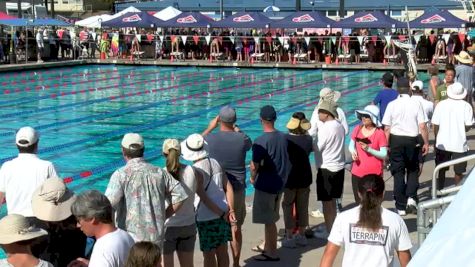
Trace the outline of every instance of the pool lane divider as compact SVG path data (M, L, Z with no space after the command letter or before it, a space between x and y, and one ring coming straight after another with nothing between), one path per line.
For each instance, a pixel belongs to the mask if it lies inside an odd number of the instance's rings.
M224 106L233 104L233 102L237 104L237 101L233 101L203 110L199 110L188 114L184 114L176 116L170 116L169 118L161 120L138 127L129 127L106 134L108 138L112 134L115 136L132 131L140 131L152 129L161 126L166 125L187 119L200 116L206 113L204 111L210 112L216 110L218 110ZM110 163L87 170L81 172L75 175L64 178L65 183L69 183L82 178L86 178L94 174L99 174L122 165L124 161L122 160L117 160ZM358 72L341 77L336 77L325 80L321 80L296 86L292 88L279 90L282 91L289 92L289 90L296 90L324 83L337 81L349 76L351 76L362 73L359 70ZM147 155L157 154L161 157L161 149L157 149L145 153L146 158L150 157ZM261 99L265 97L271 98L268 93L263 93L261 98L253 98L253 96L244 99ZM85 139L73 143L79 143L90 142L90 140ZM247 103L251 101L243 101ZM58 146L62 147L63 145Z

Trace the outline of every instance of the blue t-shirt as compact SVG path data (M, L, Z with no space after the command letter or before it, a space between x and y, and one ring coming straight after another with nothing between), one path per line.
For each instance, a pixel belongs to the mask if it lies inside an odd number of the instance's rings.
M389 88L383 88L377 95L373 101L375 105L378 105L380 109L379 119L382 120L383 117L388 104L399 96L399 94L395 89Z
M273 132L267 132L257 138L252 146L252 153L253 151L252 160L253 162L259 164L258 172L254 186L258 190L272 194L276 194L282 192L287 180L291 167L287 150L288 143L287 140L286 135L277 130Z

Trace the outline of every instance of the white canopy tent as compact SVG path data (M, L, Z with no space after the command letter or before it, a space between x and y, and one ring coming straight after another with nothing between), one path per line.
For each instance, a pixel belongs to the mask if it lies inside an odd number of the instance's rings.
M115 15L110 16L108 20L110 20L121 16L125 14L126 13L138 13L142 11L132 6L129 7L119 12L114 14Z
M171 6L168 7L154 14L153 16L160 19L164 21L166 21L179 15L182 13L181 11Z
M101 28L101 22L105 21L110 19L111 15L105 14L101 15L98 15L94 16L75 22L75 25L78 26L90 28Z

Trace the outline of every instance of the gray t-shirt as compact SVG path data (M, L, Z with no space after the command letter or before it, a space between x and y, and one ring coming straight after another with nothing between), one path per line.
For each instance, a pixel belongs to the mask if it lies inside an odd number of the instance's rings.
M241 132L227 132L222 131L210 134L205 137L207 144L205 148L209 153L210 157L217 160L226 174L234 190L242 190L246 187L245 180L246 173L245 162L246 153L251 147L252 143L250 138L245 134Z

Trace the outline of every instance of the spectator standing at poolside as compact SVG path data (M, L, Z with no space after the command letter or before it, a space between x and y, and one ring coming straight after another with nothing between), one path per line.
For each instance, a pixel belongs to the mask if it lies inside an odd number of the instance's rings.
M382 77L381 81L383 85L383 89L379 92L378 93L372 102L372 104L376 105L378 106L380 111L379 116L381 118L383 118L388 104L397 98L399 94L398 94L397 90L392 89L393 83L393 76L390 72L386 72Z
M34 192L46 179L58 176L53 163L41 159L37 156L39 140L39 134L31 127L21 127L16 135L16 143L19 153L17 157L4 163L0 170L0 203L3 203L4 197L6 201L8 214L19 214L33 220L33 213L31 204L31 200Z
M435 153L435 163L438 165L444 162L466 156L469 149L467 142L466 132L472 127L474 123L473 110L471 105L465 101L467 91L461 83L456 82L447 88L447 93L448 99L441 101L436 107L432 119L432 123L434 126L434 134L436 138ZM459 184L466 170L467 162L465 162L454 165L455 177L454 175L455 184ZM438 190L444 189L445 184L445 174L448 168L442 168L438 174Z
M447 99L447 87L454 83L456 74L456 72L452 65L447 65L446 69L445 70L445 74L444 83L440 84L437 88L437 93L435 97L435 104L436 104L441 101Z
M125 166L118 169L112 175L106 190L105 194L111 202L117 213L116 217L117 225L120 229L126 230L136 241L150 241L162 246L165 219L169 217L179 209L184 201L188 196L185 192L180 182L175 179L167 172L158 167L146 162L143 157L145 148L142 136L136 133L129 133L123 136L121 144L122 154L126 162ZM171 201L170 205L166 208L165 201L168 197Z
M393 255L396 250L401 267L406 267L411 258L410 250L412 246L407 227L405 223L400 216L380 206L383 200L385 186L382 177L377 175L368 175L361 178L358 182L358 193L361 200L361 205L352 209L343 212L338 215L336 219L329 237L327 245L320 263L320 267L331 267L341 247L344 246L345 250L342 265L344 267L387 267L392 266ZM378 238L373 237L378 234Z
M368 105L362 110L356 110L354 115L363 123L360 125L355 127L351 135L351 138L348 149L352 156L353 162L351 171L352 177L352 188L356 204L360 204L361 200L358 193L358 184L362 177L372 174L380 176L383 176L383 167L384 161L387 155L387 149L388 145L384 130L380 129L382 125L378 118L379 108L375 105Z
M157 244L150 242L146 241L142 241L133 245L130 251L126 262L124 267L155 267L160 266L161 257L161 253L160 248ZM192 266L191 264L187 266Z
M245 162L246 152L250 150L252 144L251 140L245 133L241 132L235 123L237 119L235 109L229 106L225 106L220 111L218 116L211 120L207 129L202 133L206 142L205 147L208 152L210 157L216 159L223 169L228 179L232 186L234 194L233 208L236 217L237 223L232 223L231 227L233 239L231 245L233 256L233 262L234 266L239 266L242 243L242 228L246 214L245 192L246 186L246 171ZM220 128L219 132L211 133L214 129L218 127L218 123Z
M44 50L44 44L43 29L41 28L39 29L38 29L35 37L37 45L37 61L38 63L42 63L43 62L42 57Z
M71 207L71 212L76 218L78 226L87 236L96 238L90 259L79 258L71 262L67 267L123 267L127 258L130 249L134 244L133 238L127 232L115 227L113 220L113 208L108 198L97 190L88 190L78 195Z
M308 210L310 187L312 180L312 172L309 159L309 155L313 150L313 142L312 138L307 132L310 127L310 123L306 118L304 113L300 112L295 112L287 124L289 131L287 135L289 160L290 160L292 167L285 186L282 204L286 233L286 237L281 246L293 248L297 245L302 246L306 246L308 242L305 236L305 230L308 225ZM293 236L293 229L298 225L298 232ZM296 218L293 218L293 214L294 204L295 208Z
M430 129L430 120L431 120L434 109L434 103L424 98L423 83L422 81L419 80L415 81L411 84L411 98L415 99L415 100L419 101L428 120L428 129Z
M406 215L406 209L412 212L417 209L417 192L419 185L418 177L420 168L419 163L419 153L422 148L422 157L428 153L428 130L426 124L428 120L419 101L410 97L410 86L407 78L399 78L397 84L397 86L400 97L389 103L385 114L381 123L385 126L385 132L389 145L390 150L389 157L391 165L390 169L391 173L394 177L394 196L398 213L402 216ZM421 135L418 139L419 134Z
M72 261L80 257L85 257L86 247L86 237L82 231L77 228L77 222L71 212L71 207L75 199L74 193L67 188L63 180L55 177L47 179L34 193L32 200L32 207L34 215L40 222L49 235L40 242L36 242L32 248L33 254L44 260L50 262L57 267L62 267L66 266Z
M466 100L471 106L473 103L472 99L473 97L474 74L474 70L472 57L466 51L462 51L457 55L455 57L459 63L455 68L456 74L455 81L461 83L463 87L467 92L465 101Z
M274 107L267 105L260 109L260 120L264 133L256 139L252 147L252 159L250 165L251 176L250 180L255 189L253 207L253 223L265 225L265 237L261 255L256 256L254 259L260 261L279 261L280 259L277 253L277 230L276 223L279 219L279 212L281 196L287 180L291 167L287 150L288 142L285 134L277 130L274 125L277 115Z
M437 65L433 65L428 68L428 73L430 76L429 87L428 94L428 98L429 100L434 102L435 101L435 97L437 94L437 88L441 82L439 76L438 78L439 70L439 69Z
M198 177L197 186L197 195L195 203L196 211L196 219L200 243L200 248L203 253L204 259L203 267L225 267L229 266L229 260L227 243L232 240L230 225L229 223L236 223L233 201L234 199L232 187L219 163L214 159L209 157L207 152L204 146L205 142L203 138L200 134L191 134L186 140L181 143L181 147L182 155L185 160L192 161Z
M163 144L162 150L163 154L166 158L166 169L176 180L180 182L184 190L188 197L183 203L182 207L175 213L165 221L165 229L163 249L163 263L164 267L174 266L174 252L176 251L181 267L193 267L193 259L196 236L195 211L194 206L195 195L197 188L198 179L195 174L193 167L183 164L179 161L181 149L178 139L166 139Z

